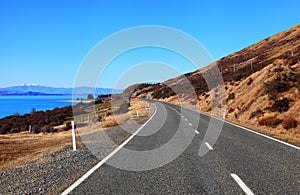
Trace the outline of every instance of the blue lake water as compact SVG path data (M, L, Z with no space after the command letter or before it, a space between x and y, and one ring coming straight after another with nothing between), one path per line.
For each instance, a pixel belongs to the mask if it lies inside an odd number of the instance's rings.
M73 104L70 102L63 102L63 100L71 100L73 96L0 96L0 118L2 118L17 113L22 114L20 115L26 114L31 112L32 108L36 108L36 111L44 110L50 110L56 108L54 107L59 107L59 108L71 105Z

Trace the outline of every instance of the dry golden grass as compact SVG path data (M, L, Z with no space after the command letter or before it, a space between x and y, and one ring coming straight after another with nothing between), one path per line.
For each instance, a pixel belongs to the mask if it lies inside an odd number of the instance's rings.
M63 150L67 147L72 147L72 135L71 131L66 131L64 132L55 133L47 134L30 134L27 132L18 133L14 134L0 135L0 171L4 171L10 169L23 166L32 160L37 160L40 156L51 153ZM135 109L138 108L140 116L146 116L141 119L146 119L150 116L151 112L149 108L150 107L148 103L138 100L131 100L131 106L128 113L124 114L108 116L104 115L104 119L101 123L90 124L86 127L83 127L84 130L79 130L80 134L92 134L98 131L105 130L110 127L112 127L125 122L134 116L136 116L136 112ZM77 135L77 144L79 148L84 146L80 138L79 132ZM104 104L102 105L101 110L102 111L106 109L106 112L111 111L108 109L109 103Z
M127 114L123 114L111 116L105 117L103 121L101 123L101 127L103 128L107 128L117 126L119 124L121 124L125 122L130 119L130 115L126 113Z
M191 73L186 74L197 88L205 88L200 77L196 77L217 64L222 68L223 81L225 81L226 89L227 106L226 119L237 124L248 127L257 131L296 145L300 146L300 111L300 91L298 78L300 73L299 48L300 44L300 23L290 29L263 40L242 50L225 57L201 69ZM159 100L164 101L191 108L197 110L214 115L212 107L212 98L218 91L211 90L208 92L202 92L198 94L199 103L186 95L184 102L178 102L174 96ZM296 128L284 129L284 126L288 128L285 123L272 127L261 126L257 123L260 117L268 117L275 116L284 121L288 118L292 118L296 120L298 125ZM290 100L289 104L290 108L286 111L280 112L268 109L270 107L274 105L274 99L279 100L286 97ZM134 92L141 97L153 98L152 93L159 92L161 84L153 86L152 90L147 89L145 94L140 92L144 89ZM180 86L183 81L182 76L178 76L163 83L169 86L176 85ZM263 116L251 117L251 114L259 110L263 111ZM220 99L214 107L222 107L226 102ZM277 83L284 81L289 82L288 86L280 85ZM273 90L278 94L272 94ZM267 85L272 86L268 89ZM278 86L274 85L276 82Z
M128 108L129 112L127 113L117 115L111 114L113 115L106 116L104 113L103 118L103 119L100 123L96 123L93 125L88 125L89 129L84 130L89 133L92 133L96 131L108 129L107 128L113 127L126 122L127 121L131 118L135 117L137 115L136 110L137 108L138 110L140 118L141 117L146 117L146 118L151 115L150 107L149 103L136 99L132 99L130 102L130 107ZM111 109L107 109L108 112Z
M278 112L271 112L265 108L272 106L273 101L269 99L268 95L264 94L265 90L264 83L275 79L280 73L274 73L273 70L279 67L283 68L283 72L289 72L288 64L283 60L276 59L272 64L270 64L261 70L255 73L250 76L253 81L249 86L248 83L249 78L243 80L235 85L228 85L228 92L234 93L236 97L232 100L228 100L228 110L233 108L234 112L228 113L226 119L237 124L248 127L262 133L287 142L291 143L295 145L300 146L300 130L299 132L300 127L292 128L287 130L283 128L282 123L274 127L259 126L259 119L274 116L282 120L284 120L291 117L295 119L300 123L300 115L299 111L300 105L300 98L299 94L295 93L296 89L295 87L284 93L278 94L279 99L284 97L289 98L293 100L288 111L280 113ZM249 120L251 113L259 109L264 111L263 116ZM292 67L299 72L300 70L300 64L298 63Z
M136 99L132 99L130 102L130 106L129 110L132 110L138 108L139 110L143 110L144 109L149 108L149 103L147 102Z
M226 120L239 125L243 126L261 133L275 138L295 145L300 147L300 130L299 123L297 127L298 128L292 128L287 130L282 127L282 125L278 125L277 127L270 127L262 126L258 125L258 121L256 120L251 120L253 121L248 120L249 116L247 113L250 113L250 110L243 115L239 116L240 118L236 119L234 115L235 114L228 114L227 112L226 119ZM209 106L202 102L201 101L202 110L199 110L199 107L195 108L195 105L191 105L187 103L189 102L184 103L184 105L180 105L177 101L170 101L170 103L171 103L189 108L203 112L207 114L211 114L211 112L206 110ZM229 103L228 108L230 108L231 104L230 105ZM270 116L267 114L265 114L265 116ZM293 116L297 116L294 113ZM259 102L258 106L261 103Z
M261 126L252 123L248 121L240 121L230 118L232 119L226 119L229 121L243 126L254 130L261 133L275 138L289 143L293 144L297 146L300 146L300 131L299 127L297 128L287 130L283 129L281 125L277 126L276 128Z
M226 98L231 93L235 94L235 97L227 101L227 107L226 120L249 128L259 132L295 145L300 146L300 95L295 87L288 91L281 94L279 98L287 97L293 100L290 104L290 108L287 112L279 113L271 113L265 109L273 104L272 100L269 100L268 95L264 95L264 83L274 77L273 69L277 67L276 63L284 63L284 61L277 60L274 63L267 66L261 70L251 75L250 77L238 82L232 84L226 83L228 88ZM264 117L269 117L275 114L279 119L284 120L287 118L292 117L298 121L298 126L295 128L291 128L287 130L283 128L282 124L280 124L275 127L268 127L259 125L257 121L261 118L256 118L249 120L251 113L259 109L264 110ZM200 111L211 114L211 107L212 97L214 94L213 90L203 95L199 95L199 102L200 106L191 104L190 98L183 102L178 102L176 96L172 96L168 98L159 100L168 102ZM300 70L300 62L292 67L297 70ZM252 82L248 83L251 77ZM280 65L284 67L284 64Z
M0 172L12 168L19 167L23 165L27 162L31 160L38 159L40 155L51 153L62 150L63 148L68 146L72 146L72 140L71 131L64 132L49 134L30 134L26 132L13 134L4 135L0 135ZM82 146L79 135L77 138L79 146Z
M137 112L136 112L138 109L139 116L148 116L150 111L150 106L148 102L143 101L136 99L132 99L130 102L129 113L131 117L133 117L137 115Z

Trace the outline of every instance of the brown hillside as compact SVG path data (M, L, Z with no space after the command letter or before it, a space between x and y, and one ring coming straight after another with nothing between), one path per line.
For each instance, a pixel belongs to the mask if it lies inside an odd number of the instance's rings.
M217 90L209 90L202 75L210 71L213 66L217 65L222 74L226 91L227 108L226 119L231 121L251 128L285 141L300 145L300 44L300 23L290 29L263 40L255 44L221 59L210 65L197 71L180 76L158 84L150 85L143 84L133 86L129 89L132 98L139 97L146 97L152 99L157 99L174 103L179 104L178 97L184 97L185 102L180 104L186 106L209 113L211 110L212 98ZM182 81L186 78L189 80L195 90L197 97L188 96L179 90L175 93L171 88L184 89L188 87L187 83ZM216 82L215 87L220 84Z

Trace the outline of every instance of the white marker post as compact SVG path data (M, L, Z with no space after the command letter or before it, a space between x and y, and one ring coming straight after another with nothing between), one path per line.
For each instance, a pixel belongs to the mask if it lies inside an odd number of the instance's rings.
M30 125L29 125L29 132L30 134L32 130L32 126Z
M75 121L71 121L72 127L72 133L73 147L73 151L76 151L76 136L75 125Z
M138 108L136 108L136 112L138 118L139 117Z

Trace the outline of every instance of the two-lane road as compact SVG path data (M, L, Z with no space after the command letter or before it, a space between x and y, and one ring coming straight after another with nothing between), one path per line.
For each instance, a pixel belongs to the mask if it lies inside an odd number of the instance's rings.
M75 185L71 186L65 193L76 194L244 194L300 194L300 156L299 149L247 130L225 122L217 141L214 145L208 141L204 143L209 152L203 156L199 156L199 149L205 136L210 117L188 109L165 103L152 101L156 108L156 112L143 128L123 147L129 151L137 151L136 156L126 158L121 150L117 152L105 163L91 171L89 175ZM128 171L133 169L140 170L147 169L147 167L158 167L153 169L141 171ZM150 151L149 155L139 156L139 152ZM175 158L169 163L159 166L161 162ZM115 168L114 164L126 168L127 170ZM178 145L168 144L171 140ZM188 143L186 149L184 143ZM151 152L156 150L160 153Z

